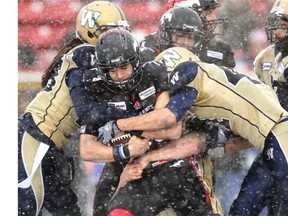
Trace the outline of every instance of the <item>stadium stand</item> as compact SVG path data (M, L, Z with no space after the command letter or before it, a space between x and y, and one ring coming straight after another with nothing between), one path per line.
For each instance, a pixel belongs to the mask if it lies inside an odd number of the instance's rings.
M43 72L62 46L69 41L69 38L74 37L75 19L80 9L86 2L79 0L44 0L40 2L31 0L18 1L18 68L19 72L26 72L41 71ZM156 30L159 19L166 9L166 1L161 0L159 1L117 1L116 3L122 8L125 13L127 18L130 22L132 31L141 39L146 34Z

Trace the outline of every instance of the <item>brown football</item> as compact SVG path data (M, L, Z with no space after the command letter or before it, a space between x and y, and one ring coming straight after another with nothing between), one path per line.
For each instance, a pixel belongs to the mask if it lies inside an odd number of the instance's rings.
M110 140L109 142L110 146L120 145L123 144L123 145L128 143L131 137L131 135L129 134L125 134L121 136L119 136Z

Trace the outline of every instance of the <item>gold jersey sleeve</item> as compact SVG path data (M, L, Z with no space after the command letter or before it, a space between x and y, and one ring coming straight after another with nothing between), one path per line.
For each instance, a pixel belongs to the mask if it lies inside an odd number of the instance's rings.
M53 76L54 77L48 81L47 87L40 91L27 107L25 112L31 112L34 122L43 133L52 140L59 149L63 148L68 142L70 137L71 137L71 133L75 132L79 128L75 122L77 115L70 96L70 92L68 87L66 84L65 79L67 71L73 68L77 68L76 63L72 60L73 55L73 51L83 45L78 45L62 57L62 63L60 68L57 72L57 75Z
M272 68L275 57L275 51L274 49L275 45L273 44L269 46L260 51L256 57L253 63L254 67L254 71L259 79L263 82L270 86L272 89L272 82L271 84L272 78L270 74L270 71Z
M274 91L267 85L246 75L238 73L230 69L217 67L216 65L200 62L197 75L187 86L197 89L198 94L190 110L193 113L195 113L197 117L203 120L205 119L214 120L223 124L230 128L236 135L239 135L249 140L249 142L259 149L263 148L265 139L275 124L279 121L282 116L287 116L288 114L281 106Z

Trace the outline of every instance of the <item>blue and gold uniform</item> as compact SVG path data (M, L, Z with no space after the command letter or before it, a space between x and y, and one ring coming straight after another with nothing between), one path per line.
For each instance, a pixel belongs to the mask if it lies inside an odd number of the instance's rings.
M270 73L273 78L273 86L279 99L280 104L281 104L284 109L288 110L288 96L287 98L288 90L288 53L286 52L282 52L278 53L274 60L273 68L271 69Z
M269 46L260 52L257 56L254 62L254 68L256 73L260 79L274 89L279 99L280 103L284 109L288 110L288 101L287 97L288 89L288 81L287 83L288 71L287 67L288 59L288 51L287 53L288 45L288 38L287 34L288 28L287 26L288 22L288 5L287 1L283 0L277 0L274 4L267 19L266 26L266 31L269 41L274 44Z
M27 212L35 214L39 212L44 201L44 193L45 195L45 201L44 205L49 211L53 211L63 205L67 208L67 212L71 211L75 212L75 215L80 215L80 210L77 206L77 196L72 190L70 184L73 179L73 175L72 160L67 158L62 150L68 142L72 133L76 131L80 126L76 124L77 116L70 94L70 89L67 81L68 73L75 74L80 73L79 68L83 67L82 62L86 62L79 55L84 49L87 54L94 54L94 46L86 44L81 44L74 48L61 58L61 66L51 77L46 86L36 96L27 107L23 115L19 119L19 139L18 146L19 170L18 174L19 188L19 198L26 207L22 207ZM52 194L56 192L66 194L69 199L60 201ZM72 75L69 79L74 79ZM54 187L49 187L52 183Z
M272 89L273 87L272 86L273 80L270 74L270 71L272 68L275 57L275 44L271 44L271 45L260 51L256 57L253 63L254 69L254 71L259 79L263 82L270 86Z
M52 76L44 89L38 93L33 101L26 107L25 113L31 113L34 122L41 132L50 139L55 144L58 149L62 149L67 144L72 132L75 132L80 126L76 124L77 116L70 94L70 88L67 81L68 73L76 69L80 77L82 76L80 70L91 67L91 57L94 53L94 46L87 44L81 44L74 48L62 58L61 68ZM82 55L84 52L88 57ZM86 62L88 66L85 66Z
M120 27L129 27L124 14L119 7L108 1L94 1L84 6L79 12L76 19L76 38L72 40L69 44L62 48L46 70L42 78L42 89L27 107L23 115L18 118L18 215L38 215L44 206L52 215L81 215L76 196L71 187L71 183L74 177L73 158L69 158L64 154L63 149L67 144L71 136L79 127L83 122L92 122L102 124L99 122L95 122L95 116L105 114L107 119L120 116L124 113L113 107L103 107L96 102L85 88L83 81L83 72L93 66L95 62L95 45L99 36L105 31L110 28Z
M202 155L196 155L198 156L193 156L189 159L194 170L199 179L203 179L202 183L206 196L209 197L209 205L210 203L214 214L223 215L224 215L224 212L222 206L221 208L221 204L216 196L214 185L214 176L213 178L214 172L215 160L213 157L207 156L203 157ZM169 54L167 58L165 57L162 59L166 59L164 62L169 71L171 72L174 65L173 59L177 60L181 58L182 57L178 54L182 49L185 53L185 48L182 48L178 47L176 48L170 48L169 50ZM186 56L187 60L189 59L193 59L200 62L200 59L191 53ZM154 59L157 61L162 61L161 58L163 57L161 53ZM168 50L166 53L168 54ZM171 59L172 61L168 60Z
M164 61L170 60L169 63L174 68L170 79L171 99L166 107L176 116L177 120L181 119L187 110L191 111L200 119L214 121L220 123L228 128L235 134L247 139L253 145L262 151L258 158L255 160L245 179L238 197L235 201L231 210L231 215L257 215L265 204L265 195L268 195L273 187L276 188L278 200L287 200L288 194L288 190L282 188L288 188L287 175L288 177L288 147L287 143L288 137L288 113L281 106L275 93L270 87L259 81L227 68L201 62L190 61L187 57L189 51L184 52L182 50L178 53L179 58L175 58L171 59L171 54L167 51L168 55L162 54ZM260 174L256 171L260 169L269 177L263 179L263 173ZM257 184L262 181L264 184Z
M59 69L54 72L47 84L36 96L27 107L23 115L19 119L19 150L18 154L19 160L19 174L18 178L20 183L19 199L23 199L31 201L31 207L34 201L26 198L26 189L35 195L38 211L43 202L44 192L47 195L46 202L50 202L51 208L64 207L62 202L57 203L57 199L49 194L55 190L61 190L57 187L68 190L67 195L74 201L73 205L68 203L67 206L75 206L77 202L76 194L72 190L68 182L72 182L74 176L63 176L63 178L68 178L67 182L61 179L61 175L54 169L55 176L47 173L53 172L51 166L58 170L71 168L72 159L64 160L65 156L62 149L67 145L72 133L76 132L79 128L82 122L90 122L100 124L94 117L105 114L106 118L102 121L117 119L121 116L127 116L124 111L121 111L115 107L99 105L91 95L85 88L83 81L83 72L92 67L94 61L95 51L95 47L89 44L80 44L71 50L62 57ZM53 187L53 191L49 191L45 186L50 184L49 180L58 186ZM47 153L42 159L36 160L42 152L36 152L41 150L44 146L43 154ZM33 166L39 165L42 161L42 169L40 165L34 172ZM32 186L30 188L30 180L24 180L28 177L28 179L33 177ZM65 173L71 174L74 172L66 170ZM61 162L53 162L53 157ZM32 157L30 150L34 149ZM52 178L42 178L47 175ZM57 179L51 181L56 175ZM63 184L67 185L64 188Z

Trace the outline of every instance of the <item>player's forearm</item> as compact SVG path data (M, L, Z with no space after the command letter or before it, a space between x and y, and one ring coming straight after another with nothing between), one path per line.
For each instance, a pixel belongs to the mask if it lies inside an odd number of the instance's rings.
M91 135L85 134L81 135L80 136L80 142L79 147L80 155L81 159L92 162L101 162L105 163L108 162L112 162L114 161L112 147L102 144L97 141L97 137Z
M181 122L170 127L156 130L147 130L143 132L142 136L149 139L171 139L171 140L175 139L179 139L181 135L182 131L182 126Z
M166 108L162 108L164 109L160 109L154 110L146 114L139 116L123 119L121 119L117 120L117 125L121 131L142 130L155 130L164 128L169 127L174 124L176 123L176 118L174 114L168 109Z
M154 161L163 160L168 160L179 159L185 157L186 154L181 150L177 148L177 144L175 143L169 143L169 144L164 147L163 147L160 149L149 152L143 156L143 160L147 162L147 164L150 162Z
M203 148L203 143L204 139L202 137L195 135L188 135L190 136L181 137L180 139L171 141L169 144L157 150L152 151L148 153L143 156L146 161L148 162L160 160L171 160L184 158L193 155L199 154L200 152Z

